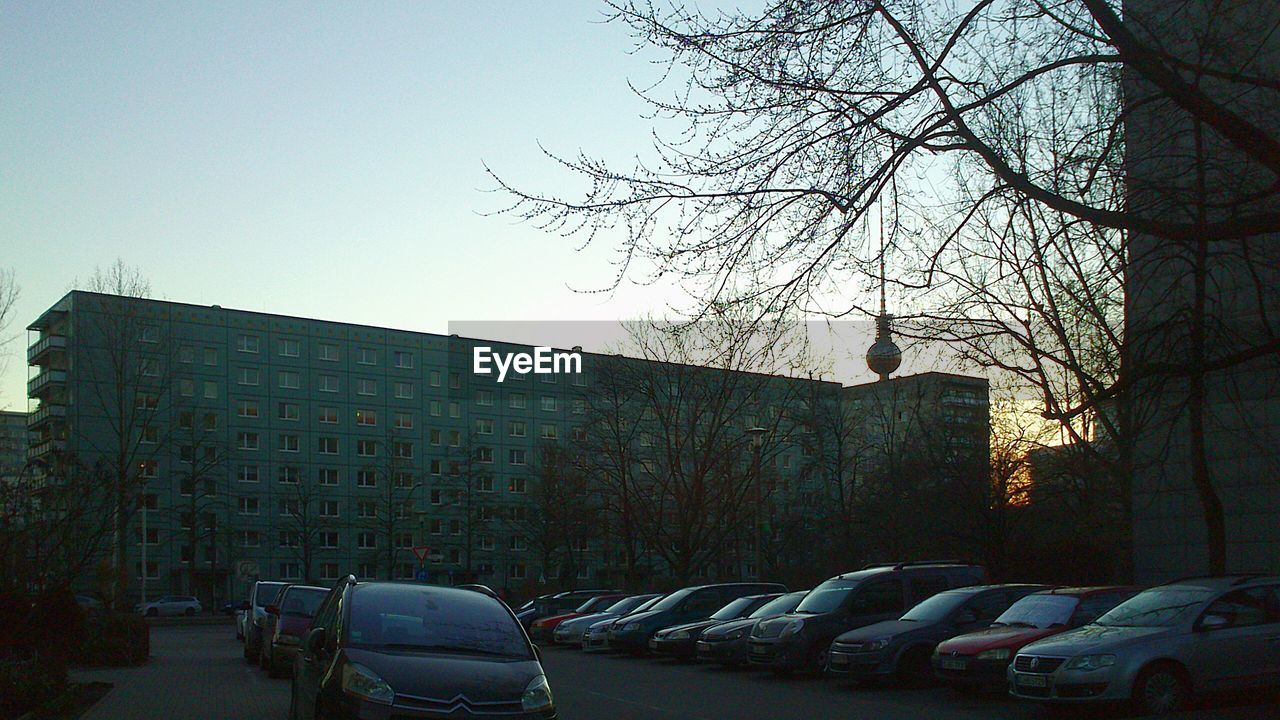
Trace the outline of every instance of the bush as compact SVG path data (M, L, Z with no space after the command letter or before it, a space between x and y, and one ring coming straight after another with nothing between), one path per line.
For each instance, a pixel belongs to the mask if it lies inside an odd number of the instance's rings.
M65 690L67 685L66 664L50 658L38 656L27 659L0 659L0 718L15 718L53 700Z
M136 614L91 614L85 619L81 645L76 655L77 662L86 665L102 665L109 666L136 665L146 662L149 656L149 635L150 627L143 618Z

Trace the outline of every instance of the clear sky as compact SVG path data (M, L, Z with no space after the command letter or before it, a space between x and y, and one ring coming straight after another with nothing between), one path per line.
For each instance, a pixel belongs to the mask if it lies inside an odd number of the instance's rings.
M0 376L0 406L25 408L25 326L73 284L120 257L149 276L156 295L167 299L444 333L449 320L614 319L683 301L671 288L628 286L612 296L575 293L607 285L612 273L610 246L577 253L576 242L485 213L502 207L481 162L529 187L572 192L573 180L541 155L537 144L564 155L580 150L622 161L646 150L652 125L626 83L653 81L660 70L635 50L624 26L602 23L605 8L596 1L351 3L225 2L13 2L0 0L0 267L14 268L22 293L9 333L8 366Z

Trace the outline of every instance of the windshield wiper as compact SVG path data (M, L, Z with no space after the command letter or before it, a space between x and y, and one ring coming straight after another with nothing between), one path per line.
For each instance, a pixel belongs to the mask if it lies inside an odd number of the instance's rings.
M516 657L503 652L468 646L440 644L387 643L383 643L376 645L379 649L427 652L473 654L503 657Z
M998 625L1003 625L1011 627L1038 628L1039 626L1033 623L1022 621L1011 621L1006 623L995 623Z

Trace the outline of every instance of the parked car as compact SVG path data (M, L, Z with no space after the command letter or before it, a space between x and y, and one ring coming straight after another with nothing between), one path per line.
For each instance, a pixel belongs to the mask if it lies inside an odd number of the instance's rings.
M639 606L629 613L603 620L592 624L583 633L582 649L587 652L606 652L611 650L607 641L608 632L617 621L630 615L646 612L664 599L667 595L658 595Z
M266 605L267 621L264 626L264 635L259 658L260 667L267 669L269 677L282 677L292 666L292 662L302 638L306 633L319 606L329 592L328 588L303 585L288 585L281 591L277 602Z
M77 604L86 611L93 612L101 611L105 609L104 604L98 599L91 596L83 595L75 595L74 599Z
M536 619L537 605L538 601L552 597L552 594L542 594L526 602L514 610L517 618L523 627L527 630L530 624Z
M799 603L794 612L768 620L761 620L753 626L748 642L750 663L782 674L797 670L807 670L819 673L826 667L826 654L833 639L844 632L875 623L900 617L906 609L941 591L986 582L987 573L981 566L952 563L918 562L868 566L862 570L838 575L818 585Z
M555 644L581 647L583 643L583 637L588 628L594 624L607 619L613 619L638 610L642 605L659 596L655 593L629 596L618 600L601 611L587 614L560 622L553 632L553 640Z
M482 592L416 583L360 582L348 576L331 591L321 605L295 659L289 716L291 720L362 718L471 716L476 715L552 720L556 718L552 694L536 650L510 609L501 601Z
M529 630L533 622L540 619L570 612L589 599L601 595L612 594L622 597L621 591L614 589L586 589L566 591L548 596L541 596L533 601L533 613L527 617L527 622L522 619L524 627Z
M692 658L696 656L696 641L706 629L728 622L745 618L770 601L782 596L782 592L768 594L744 596L731 601L705 619L664 628L656 632L649 640L649 649L660 655L681 658Z
M243 600L235 607L236 637L237 640L243 641L245 633L245 625L251 606L249 600Z
M1143 591L1099 617L1094 623L1022 647L1008 670L1009 692L1015 697L1052 704L1088 703L1131 700L1149 714L1171 713L1184 706L1195 693L1230 689L1280 686L1280 576L1233 575L1185 579Z
M625 597L622 593L611 593L593 597L578 606L571 612L554 615L538 619L531 623L529 633L532 640L539 643L545 642L554 644L553 632L558 625L565 620L582 616L606 607Z
M1029 643L1088 624L1138 592L1136 587L1106 587L1064 588L1042 591L1023 597L997 618L991 627L954 637L939 644L932 658L932 664L936 677L957 690L1004 690L1007 686L1007 668L1017 651Z
M657 630L677 624L690 622L705 618L732 600L746 595L785 592L785 586L775 583L730 583L703 585L683 588L672 593L646 611L619 618L609 629L606 636L609 646L614 649L640 654L648 652L648 641Z
M202 611L202 607L197 598L190 596L163 596L157 600L135 605L134 611L148 617L185 615L192 616Z
M219 607L218 612L225 615L233 616L240 611L241 601L229 601L224 603Z
M245 611L243 640L244 644L243 654L245 661L258 662L262 642L265 636L265 627L267 620L266 606L276 601L280 592L287 583L267 581L257 581L251 588L248 607Z
M776 617L793 611L809 591L796 591L779 596L754 611L744 619L726 622L715 625L703 631L696 643L696 658L705 661L714 661L727 665L742 665L748 662L747 638L752 628L759 620Z
M1044 585L1006 584L972 586L941 592L917 604L898 619L871 624L842 634L835 638L828 652L828 671L861 679L894 679L904 684L925 681L931 676L930 659L938 643L955 636L989 626L1015 602L1032 593L1047 589Z

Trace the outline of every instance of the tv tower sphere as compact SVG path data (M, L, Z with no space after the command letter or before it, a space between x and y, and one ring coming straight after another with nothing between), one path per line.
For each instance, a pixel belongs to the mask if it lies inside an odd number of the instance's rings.
M901 350L892 340L891 320L893 316L882 313L877 319L877 327L876 342L867 350L866 359L868 367L879 376L881 380L887 380L890 374L900 367L902 356Z

